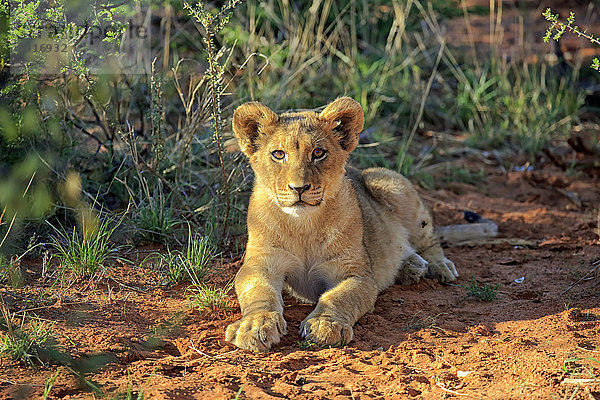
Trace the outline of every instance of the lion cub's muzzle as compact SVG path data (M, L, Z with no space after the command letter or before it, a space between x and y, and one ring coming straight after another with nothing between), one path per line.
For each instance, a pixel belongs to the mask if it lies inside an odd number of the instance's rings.
M323 199L323 189L321 185L315 186L311 184L308 184L303 186L293 186L289 184L287 188L279 189L277 191L277 199L282 207L287 207L307 205L310 206L319 206Z

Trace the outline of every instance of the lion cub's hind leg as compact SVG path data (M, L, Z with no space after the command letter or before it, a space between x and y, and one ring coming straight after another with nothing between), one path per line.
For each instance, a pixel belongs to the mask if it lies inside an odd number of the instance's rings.
M396 282L403 285L407 285L416 283L420 281L428 272L428 262L418 254L415 252L407 257L404 261L398 272L396 276Z
M400 174L384 168L372 168L362 171L365 185L373 197L381 204L396 215L408 232L408 241L415 250L416 254L408 256L399 271L397 281L401 283L412 283L423 277L437 279L441 282L447 282L454 281L458 276L454 263L445 257L444 253L434 233L432 218L410 181ZM426 265L426 273L420 274Z
M409 229L410 235L410 240L416 250L428 263L428 266L425 278L436 279L443 283L454 281L458 277L458 273L453 262L446 257L440 244L434 232L432 219L430 214L424 205L420 198L418 198L419 217Z

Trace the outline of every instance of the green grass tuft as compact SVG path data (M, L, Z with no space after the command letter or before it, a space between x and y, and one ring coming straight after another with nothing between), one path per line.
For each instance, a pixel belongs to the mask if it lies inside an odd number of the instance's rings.
M574 378L579 378L598 379L599 375L595 372L600 368L600 360L593 357L569 357L563 361L563 373L569 377Z
M451 120L456 126L469 133L466 142L470 146L486 149L508 148L518 152L528 153L533 162L542 149L555 139L566 139L573 125L578 122L578 110L584 105L584 94L570 83L577 80L577 72L572 72L572 75L558 80L546 65L523 65L498 59L494 56L481 70L471 69L464 70L453 68L458 85L456 92L452 91L449 98L455 100L454 113L457 119Z
M142 240L158 243L164 243L168 241L170 235L176 226L183 222L174 216L172 207L168 203L168 199L165 199L160 192L155 191L155 195L139 206L134 221L136 232Z
M13 288L22 287L24 282L24 277L21 270L19 261L18 261L13 258L8 259L5 255L0 254L0 283L6 282Z
M316 351L324 349L340 348L346 345L347 343L341 341L330 345L322 345L315 342L309 339L303 339L303 340L295 342L301 350L312 351Z
M51 244L55 252L54 256L59 260L63 268L70 270L76 278L90 278L94 276L99 269L105 267L105 262L111 258L116 258L116 251L119 249L113 245L110 238L121 221L111 228L109 220L101 220L99 215L92 218L88 224L84 220L82 233L77 232L75 227L70 235L55 228L57 236L54 236Z
M43 394L42 399L45 400L49 397L51 390L58 376L62 369L58 369L55 374L46 379L44 387L44 390Z
M321 350L324 347L322 347L318 344L309 340L305 339L306 340L298 341L297 344L300 349L300 350L313 351Z
M209 286L204 283L194 285L187 289L187 295L191 308L197 308L201 313L206 311L217 314L227 313L235 309L232 299L227 294L233 289L234 283L230 282L223 287Z
M478 285L476 278L474 278L472 283L470 283L464 287L468 292L468 296L474 297L480 301L487 302L492 301L496 299L498 294L498 289L500 286L500 284L493 285L493 286L486 283L482 285Z
M15 361L25 363L33 366L36 360L39 364L43 364L39 357L39 351L47 340L50 338L52 331L52 324L47 323L37 319L31 319L26 321L25 316L19 320L15 315L9 311L5 304L0 304L0 357L8 357Z
M189 227L187 244L183 251L168 249L166 253L154 253L150 255L150 258L159 263L159 267L165 269L167 278L171 283L178 283L186 281L190 282L195 285L200 285L205 277L211 272L211 263L216 254L216 247L213 243L211 236L202 236L196 233L191 234L191 227Z

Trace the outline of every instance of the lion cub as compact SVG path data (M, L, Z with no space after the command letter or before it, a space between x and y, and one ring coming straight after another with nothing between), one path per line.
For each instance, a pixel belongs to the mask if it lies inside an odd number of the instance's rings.
M317 305L301 324L300 333L304 338L322 345L341 345L352 341L354 324L362 315L373 310L377 294L397 281L404 284L416 282L423 277L436 278L443 282L454 281L458 275L454 264L446 258L433 232L432 218L410 182L398 173L382 168L373 168L362 171L345 166L349 153L358 145L358 137L363 127L363 110L357 102L345 96L332 102L320 113L309 111L278 114L258 102L245 103L236 110L233 117L233 128L242 152L248 157L255 174L255 182L248 209L248 242L244 263L234 281L243 317L228 327L225 339L242 348L257 351L268 351L286 332L286 323L283 317L282 292L284 288L297 298Z

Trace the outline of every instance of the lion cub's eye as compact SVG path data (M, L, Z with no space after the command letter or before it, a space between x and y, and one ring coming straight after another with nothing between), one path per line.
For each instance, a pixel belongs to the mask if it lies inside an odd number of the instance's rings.
M283 160L285 157L285 152L281 150L276 150L271 153L274 159L275 158L277 160Z
M315 148L312 153L312 160L315 161L321 160L325 158L327 153L326 150L319 148Z

